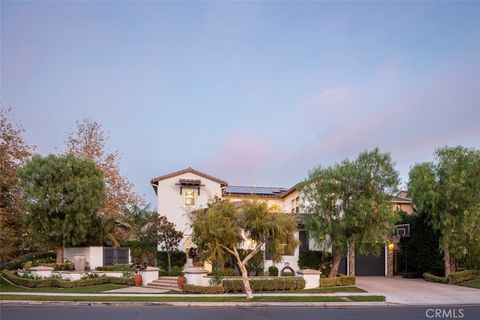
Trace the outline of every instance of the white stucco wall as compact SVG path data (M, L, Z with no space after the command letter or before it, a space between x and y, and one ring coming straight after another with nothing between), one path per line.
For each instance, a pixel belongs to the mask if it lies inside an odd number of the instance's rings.
M174 223L177 229L183 232L186 237L191 236L191 231L189 227L188 213L194 210L206 207L209 201L210 201L216 197L214 196L221 197L222 193L221 184L193 173L186 173L166 179L158 182L157 193L157 212L162 215L165 215L169 221ZM180 194L180 187L175 184L179 182L179 179L199 179L204 186L200 187L200 194L199 196L196 188L183 188L182 194ZM195 191L195 206L185 206L185 190L190 191ZM180 251L185 249L185 240L183 240L179 247Z

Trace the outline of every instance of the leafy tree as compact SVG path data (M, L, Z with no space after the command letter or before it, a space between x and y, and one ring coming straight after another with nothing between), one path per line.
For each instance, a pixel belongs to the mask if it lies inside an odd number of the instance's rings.
M304 210L306 214L305 225L311 236L319 243L326 242L332 246L333 260L330 276L336 276L341 257L348 249L349 255L349 274L354 276L355 268L355 252L356 248L363 253L377 253L384 242L390 235L397 217L391 206L390 196L396 189L399 182L398 174L388 153L380 153L378 149L361 153L355 161L346 160L327 168L317 168L310 172L306 181L302 183L300 188L305 197L306 203Z
M128 234L128 240L133 241L140 240L141 236L146 230L148 225L158 213L149 209L149 206L144 206L142 207L135 205L126 208L123 215L123 220L128 226L129 231Z
M401 212L401 224L409 223L411 232L410 237L401 238L399 243L401 255L398 256L398 265L401 270L420 278L424 272L428 272L439 275L443 272L443 267L442 256L438 249L438 245L440 236L438 231L434 230L430 224L428 215L421 213L413 215Z
M96 224L98 211L104 207L105 196L102 172L96 166L92 161L79 158L72 155L64 155L60 156L52 155L45 157L36 155L22 167L19 173L25 195L26 205L26 223L33 236L37 239L41 239L51 246L57 248L57 262L63 262L63 247L81 245L87 241L98 228Z
M18 250L22 248L25 242L25 238L26 231L22 221L24 214L22 206L22 198L20 182L17 176L18 169L27 161L31 154L32 148L26 144L22 137L23 128L9 120L9 116L12 110L8 109L0 108L0 231L0 263L4 263L17 255Z
M440 246L443 251L445 277L456 270L456 260L470 256L477 256L480 251L480 237L479 233L480 217L480 150L464 148L463 146L439 148L435 153L435 161L417 164L410 170L409 190L413 201L419 212L427 214L434 229L440 232Z
M76 131L70 133L66 141L66 145L67 153L93 161L103 172L105 183L106 200L105 207L102 211L108 216L112 216L118 219L127 207L132 206L139 206L143 205L143 199L133 191L133 184L126 177L121 174L119 166L119 156L118 152L108 153L105 148L108 137L102 129L101 125L97 122L89 119L85 119L76 122Z
M273 262L281 262L281 254L284 250L292 251L299 245L294 236L296 230L296 222L294 216L269 211L267 204L254 201L244 203L238 210L235 203L217 200L206 209L194 212L191 216L193 235L193 241L208 260L222 265L226 256L230 254L234 256L241 273L246 294L248 299L253 299L252 290L250 286L246 265L261 249L268 242ZM252 240L255 244L252 251L242 258L237 248L246 238Z
M171 253L179 248L178 246L183 237L183 232L176 230L175 224L169 221L165 216L159 215L155 215L147 230L145 240L148 242L153 244L156 248L158 244L161 249L166 251L167 255L168 263L168 271L172 270L171 269Z

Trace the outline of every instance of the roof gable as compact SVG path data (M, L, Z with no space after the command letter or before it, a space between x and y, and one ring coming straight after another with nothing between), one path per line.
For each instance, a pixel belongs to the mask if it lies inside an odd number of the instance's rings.
M160 181L177 176L187 173L192 173L199 176L204 178L218 183L222 185L222 186L226 186L229 184L225 181L217 178L189 167L188 168L178 171L157 177L150 180L151 183L157 183Z

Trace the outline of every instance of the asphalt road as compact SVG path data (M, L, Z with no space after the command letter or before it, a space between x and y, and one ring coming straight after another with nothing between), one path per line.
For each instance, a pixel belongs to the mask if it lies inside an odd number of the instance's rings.
M291 320L340 319L356 320L360 319L377 320L445 319L480 319L480 306L412 307L383 307L343 308L314 308L292 307L252 307L248 308L236 307L196 307L134 306L28 306L0 305L1 320L55 320L59 319L74 320L100 320L104 319L127 320L132 320L136 319L147 320L153 319L158 320L168 319L191 320L195 319L210 320L245 320L268 319L277 320L286 319ZM435 309L440 309L440 313L435 314Z

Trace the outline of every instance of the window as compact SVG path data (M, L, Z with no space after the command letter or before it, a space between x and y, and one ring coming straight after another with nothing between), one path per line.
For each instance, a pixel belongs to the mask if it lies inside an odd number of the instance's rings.
M195 204L195 196L194 191L186 191L185 194L185 205L192 206L196 205Z

